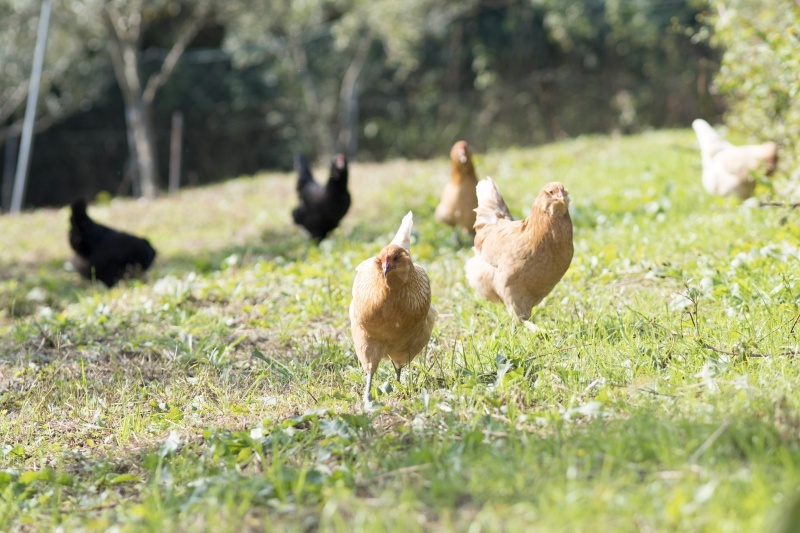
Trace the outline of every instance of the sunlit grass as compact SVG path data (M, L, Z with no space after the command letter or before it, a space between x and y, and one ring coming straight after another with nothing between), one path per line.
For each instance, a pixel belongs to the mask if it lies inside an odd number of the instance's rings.
M0 528L129 529L235 531L265 528L352 531L466 529L473 524L489 530L661 530L756 531L774 528L795 496L800 475L799 308L797 214L781 209L761 209L707 197L699 184L699 160L692 131L673 131L623 138L584 138L535 149L516 149L477 156L478 173L495 178L515 215L525 214L542 184L559 179L571 190L576 252L570 271L532 316L538 335L513 323L503 307L479 300L466 285L462 267L472 251L458 247L450 229L436 224L431 215L449 170L447 160L351 165L353 205L341 228L317 249L290 223L294 178L288 174L248 177L150 202L118 201L89 209L95 219L148 237L160 253L148 277L107 290L87 283L67 270L67 210L46 210L0 219ZM398 384L388 363L377 374L375 396L386 407L364 415L359 402L364 377L352 351L347 314L354 267L387 243L408 208L416 213L412 257L427 269L440 317L425 356L417 359Z

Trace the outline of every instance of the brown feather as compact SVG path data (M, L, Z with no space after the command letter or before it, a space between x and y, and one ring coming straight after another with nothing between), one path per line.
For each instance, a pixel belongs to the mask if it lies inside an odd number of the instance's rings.
M438 313L431 305L431 288L426 272L421 266L414 265L408 251L395 244L390 244L375 257L364 261L358 266L352 292L353 299L349 309L355 351L364 371L369 375L374 374L382 358L389 357L400 369L408 364L426 347ZM366 403L369 390L364 394Z
M472 153L466 141L459 141L451 148L451 180L443 189L440 201L435 212L435 219L448 225L453 226L471 234L475 234L473 227L476 216L474 210L479 206L475 190L477 179L472 158Z
M568 209L568 196L561 183L553 182L544 186L533 205L530 214L526 219L515 221L498 217L490 223L476 224L478 230L475 241L475 255L466 265L468 281L479 294L492 301L502 301L512 314L523 320L528 320L532 309L555 287L569 267L574 251L572 237L572 224ZM563 201L554 198L554 194L563 194ZM501 196L496 204L505 206ZM480 196L483 207L485 196Z

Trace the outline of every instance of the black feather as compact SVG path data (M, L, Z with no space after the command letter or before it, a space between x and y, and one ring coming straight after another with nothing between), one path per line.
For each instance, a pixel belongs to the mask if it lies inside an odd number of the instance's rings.
M323 187L315 181L307 161L302 155L296 155L295 160L295 168L298 174L297 191L300 205L292 211L292 216L295 223L304 227L315 241L319 242L338 226L350 207L351 199L347 188L349 172L347 161L344 155L339 154L333 158L330 169L330 176L327 184Z
M298 179L296 189L299 194L304 188L310 184L315 183L308 160L303 154L295 154L294 168L298 175Z
M104 226L93 221L86 212L87 206L85 200L79 199L71 203L71 212L69 238L70 245L78 257L72 261L76 269L86 279L98 279L110 288L121 279L130 275L147 270L153 262L157 253L147 240Z

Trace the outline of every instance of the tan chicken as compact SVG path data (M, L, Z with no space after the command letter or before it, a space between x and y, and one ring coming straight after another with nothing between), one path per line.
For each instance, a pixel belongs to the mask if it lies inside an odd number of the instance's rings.
M735 146L725 141L705 120L697 119L692 124L700 145L702 164L702 183L708 193L719 196L736 196L743 200L752 196L755 188L754 172L764 172L767 176L773 171L777 160L777 145L773 142L768 142L758 145Z
M568 208L570 200L568 193L561 182L550 182L543 187L534 202L528 217L520 221L513 220L496 184L490 177L478 183L477 192L479 204L475 226L476 234L474 250L475 254L466 264L466 272L469 283L480 295L491 301L502 301L511 314L524 321L530 317L532 308L536 305L555 287L567 270L573 256L573 230Z
M399 380L401 369L410 363L427 345L438 313L431 305L431 288L425 269L413 263L410 254L410 236L413 220L411 211L403 219L395 238L374 257L366 260L358 265L352 292L353 298L349 310L355 352L366 374L366 384L363 397L365 409L371 406L371 388L373 377L381 360L388 356L393 363Z
M472 153L466 141L458 141L453 146L450 153L451 163L451 180L443 189L440 201L435 212L435 219L456 228L474 235L475 211L478 205L476 190L476 186L478 182L472 160Z

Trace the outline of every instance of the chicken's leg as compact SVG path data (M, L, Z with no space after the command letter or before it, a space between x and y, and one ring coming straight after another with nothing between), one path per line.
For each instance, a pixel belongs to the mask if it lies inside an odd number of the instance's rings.
M398 382L400 381L401 373L403 367L401 366L397 366L392 360L392 364L394 368L396 373L396 377Z
M371 389L374 372L367 374L366 381L365 389L363 395L363 406L366 411L372 407Z
M464 245L461 238L461 232L458 228L454 228L454 238L456 241L458 248L462 248Z

